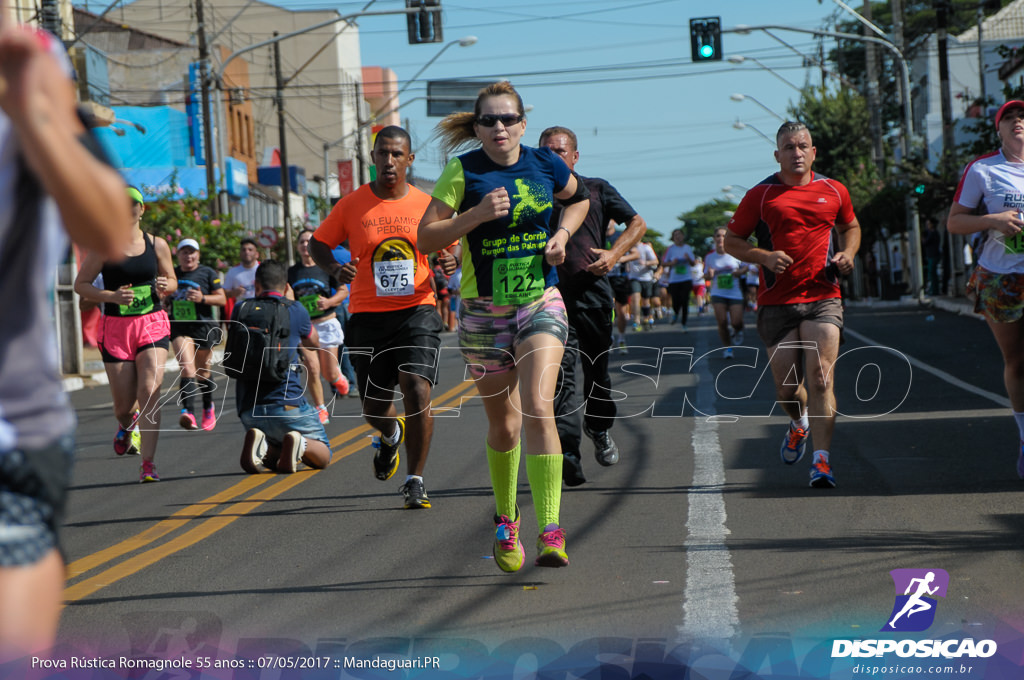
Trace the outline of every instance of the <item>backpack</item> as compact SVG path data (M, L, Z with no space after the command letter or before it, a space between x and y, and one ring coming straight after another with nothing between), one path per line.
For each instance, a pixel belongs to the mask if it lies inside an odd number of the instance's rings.
M248 383L276 384L287 380L293 351L289 344L291 321L288 303L272 296L244 300L238 304L238 311L228 330L222 367L229 377Z

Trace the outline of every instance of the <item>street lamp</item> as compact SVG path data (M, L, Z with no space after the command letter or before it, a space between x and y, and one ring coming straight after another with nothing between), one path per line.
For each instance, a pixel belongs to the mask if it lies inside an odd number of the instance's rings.
M756 104L779 120L785 123L786 119L752 96L738 93L730 95L730 99L734 101L741 102L748 99Z
M751 61L759 66L763 69L768 71L798 92L802 92L802 88L796 85L768 66L763 63L759 60L753 57L748 57L741 55L733 55L728 58L729 62L735 65L740 65L747 61Z
M373 120L377 120L384 115L389 112L389 108L394 101L426 71L446 50L455 45L462 47L468 47L478 43L478 37L470 35L447 43L430 59L401 87L389 98L373 116Z
M739 130L748 129L752 130L765 139L770 144L774 147L777 144L767 135L754 126L738 120L732 124L734 128Z

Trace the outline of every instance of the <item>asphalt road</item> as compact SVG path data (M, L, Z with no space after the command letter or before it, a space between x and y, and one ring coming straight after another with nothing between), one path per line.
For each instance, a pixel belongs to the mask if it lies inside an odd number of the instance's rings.
M832 457L838 487L829 491L808 488L808 463L781 465L777 449L788 421L776 405L762 347L751 327L734 361L724 360L708 316L692 319L688 333L666 325L630 336L630 354L611 359L621 418L612 432L622 452L619 465L601 469L584 441L585 485L563 491L562 514L571 566L557 570L532 567L534 516L524 472L519 486L528 563L518 574L501 574L490 555L493 505L483 446L486 420L449 333L434 401L439 411L425 480L434 508L416 512L401 509L401 473L383 484L372 477L369 431L358 416L358 399L338 400L328 431L336 455L325 471L247 477L237 463L243 433L229 393L220 410L224 417L212 433L178 431L173 405L166 406L158 454L159 484L138 484L138 459L113 455L109 389L100 385L71 394L79 417L78 456L64 535L70 573L60 639L67 654L249 660L230 677L395 677L333 664L307 675L260 669L271 658L409 657L440 652L446 677L480 675L486 668L579 667L602 661L636 664L673 652L694 666L727 667L752 654L807 666L815 645L835 637L875 637L893 608L893 568L943 568L951 578L928 636L969 635L977 639L1024 632L1023 483L1015 474L1016 430L1005 398L998 350L983 322L939 311L861 306L848 310L846 342L835 374L839 411Z

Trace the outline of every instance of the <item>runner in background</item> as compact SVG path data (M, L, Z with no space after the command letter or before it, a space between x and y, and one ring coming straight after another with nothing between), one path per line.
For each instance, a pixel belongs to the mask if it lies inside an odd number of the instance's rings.
M301 261L288 268L288 282L297 301L304 306L317 330L320 349L301 348L301 355L308 372L308 387L321 424L329 423L329 413L324 402L324 390L319 380L322 375L337 396L347 396L350 386L340 368L337 352L344 339L344 332L335 312L348 295L348 289L316 264L309 252L309 244L313 232L306 230L298 234L296 248Z
M685 232L679 227L673 231L671 235L672 243L663 254L662 261L663 265L668 271L667 288L672 302L673 316L672 323L680 323L683 331L687 330L689 299L693 288L692 273L691 269L695 263L694 254L691 247L686 243Z
M90 253L83 262L74 284L75 291L84 298L105 305L99 341L101 354L113 399L114 414L119 426L113 445L115 453L122 456L131 446L131 430L137 425L141 431L141 455L140 482L159 482L154 462L161 421L159 397L170 340L170 323L162 301L177 290L177 281L167 241L142 232L140 222L145 210L143 195L135 187L128 187L126 199L132 207L132 241L119 258L104 261L99 253ZM103 290L92 283L100 273L103 277Z
M175 272L178 287L169 304L172 348L180 367L179 390L179 404L181 408L178 425L187 430L203 429L209 431L215 428L216 415L213 397L216 387L210 373L213 349L220 341L221 330L213 315L213 306L224 307L226 300L219 273L199 261L199 244L195 239L187 238L179 242L175 253L178 263ZM202 404L201 423L197 423L194 406L195 393L201 394Z
M705 258L705 278L711 282L711 302L716 320L718 333L723 347L723 358L733 359L733 345L740 345L744 342L743 329L744 296L740 285L741 278L746 274L747 266L724 250L726 228L720 227L714 231L715 250Z
M612 185L602 178L579 177L590 193L587 216L581 226L567 243L565 260L558 267L558 289L566 306L569 328L556 391L555 409L563 459L563 481L568 486L576 486L585 482L580 456L581 434L586 434L594 444L595 459L602 466L614 465L619 460L619 450L610 433L617 411L612 393L608 364L613 332L614 294L608 275L626 252L642 238L646 230L646 223ZM545 129L540 135L539 146L551 149L574 171L579 158L577 135L569 128L558 126ZM627 225L622 238L616 237L613 247L604 248L608 223ZM556 230L564 208L562 203L556 199L551 223ZM585 399L581 429L578 399ZM577 378L577 360L581 366L582 386Z

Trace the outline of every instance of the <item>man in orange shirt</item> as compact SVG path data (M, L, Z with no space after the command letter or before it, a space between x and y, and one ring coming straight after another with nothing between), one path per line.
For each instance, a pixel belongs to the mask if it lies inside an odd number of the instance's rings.
M371 353L352 353L365 420L381 433L373 439L376 451L373 461L376 478L388 481L398 469L400 445L405 442L407 456L407 480L401 488L407 509L431 507L422 478L433 430L433 420L430 410L432 388L435 383L442 325L431 283L434 276L427 258L416 249L418 225L431 197L407 183L405 175L414 158L408 133L398 126L387 126L377 134L372 153L378 177L340 200L315 232L309 244L309 251L318 265L342 283L351 283L349 302L350 317L345 330L346 344L351 348L371 348ZM352 254L351 262L342 266L334 260L331 249L346 242ZM396 385L402 396L406 416L398 416L393 402Z

